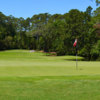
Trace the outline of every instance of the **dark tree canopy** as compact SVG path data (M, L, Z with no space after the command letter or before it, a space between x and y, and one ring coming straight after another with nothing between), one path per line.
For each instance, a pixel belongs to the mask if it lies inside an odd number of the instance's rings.
M76 37L78 40L78 54L81 56L87 57L89 59L99 59L100 55L99 44L100 44L99 30L96 26L100 24L100 7L99 7L94 11L92 11L92 7L90 5L86 10L85 12L80 11L76 9L73 9L69 11L69 12L62 15L63 14L54 14L52 15L48 13L43 13L35 15L34 15L30 18L25 19L21 17L20 18L16 18L13 16L12 15L8 16L4 15L1 11L0 14L0 50L15 49L29 49L42 50L45 52L56 52L58 56L59 55L67 55L65 54L71 55L75 55L75 48L73 48L73 43ZM96 2L100 3L97 1L96 1ZM97 50L94 49L96 48Z

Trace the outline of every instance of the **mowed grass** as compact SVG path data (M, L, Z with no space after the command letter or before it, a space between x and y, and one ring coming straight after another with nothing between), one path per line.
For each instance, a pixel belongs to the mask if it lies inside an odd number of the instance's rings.
M6 51L0 52L0 100L99 100L100 98L100 62L82 61L78 61L78 70L76 70L76 65L75 67L76 61L70 61L74 59L77 57L71 56L48 56L47 57L45 53L36 52L32 52L27 50L8 50L10 51ZM78 57L79 60L83 58L82 57Z

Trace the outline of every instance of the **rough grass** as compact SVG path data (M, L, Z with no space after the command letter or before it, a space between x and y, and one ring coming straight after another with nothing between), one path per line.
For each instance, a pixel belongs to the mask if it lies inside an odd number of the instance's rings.
M79 61L78 64L78 70L76 70L75 63L75 61L68 61L76 58L72 56L58 56L60 57L52 56L45 56L45 54L43 53L35 52L31 52L27 50L12 50L8 51L0 52L0 100L99 100L100 98L100 91L99 93L100 87L100 62L95 62ZM82 59L80 56L78 59Z

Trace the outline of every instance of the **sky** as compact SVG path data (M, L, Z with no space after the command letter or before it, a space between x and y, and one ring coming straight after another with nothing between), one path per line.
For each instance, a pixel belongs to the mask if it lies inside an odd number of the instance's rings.
M55 14L64 14L68 12L72 9L77 9L81 11L85 11L88 6L91 6L93 9L94 11L97 7L95 3L95 0L94 1L92 0L0 0L0 12L1 12L7 16L12 15L15 17L20 18L18 17L22 17L26 19L26 18L31 17L36 14L44 13Z

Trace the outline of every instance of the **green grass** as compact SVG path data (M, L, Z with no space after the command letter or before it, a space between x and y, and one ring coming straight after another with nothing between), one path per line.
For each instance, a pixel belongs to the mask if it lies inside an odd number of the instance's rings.
M71 60L77 58L73 56L48 56L47 57L45 53L35 52L31 52L27 50L9 50L11 51L6 51L0 52L0 100L99 100L100 98L100 91L99 93L100 87L100 62L88 61L79 61L78 64L78 70L76 70L75 63L75 61L71 61ZM82 57L78 57L78 60L83 59Z

